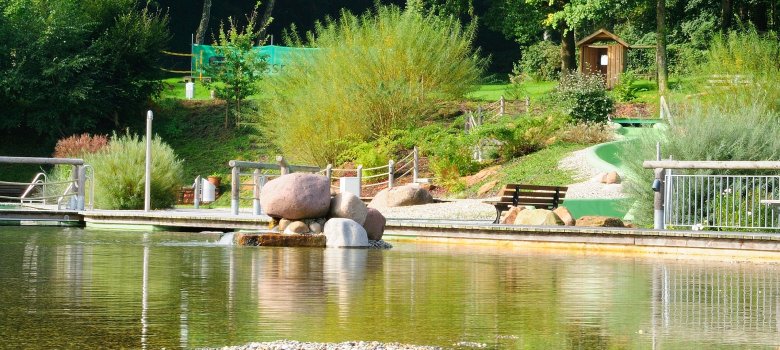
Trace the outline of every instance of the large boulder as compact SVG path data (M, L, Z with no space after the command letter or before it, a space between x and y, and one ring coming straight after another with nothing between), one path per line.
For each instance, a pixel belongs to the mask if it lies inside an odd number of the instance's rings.
M526 210L527 209L523 206L516 207L514 206L509 208L510 209L505 212L503 219L501 219L501 224L506 224L513 225L517 216L521 211Z
M369 246L367 234L366 230L359 224L353 220L342 218L333 218L326 221L323 232L326 238L326 247L367 247Z
M433 202L433 198L430 193L426 190L417 186L411 185L405 185L382 190L376 194L368 206L376 208L405 206L425 204Z
M366 219L363 225L367 233L369 240L380 240L382 237L385 229L386 223L386 219L383 214L377 210L373 208L368 208Z
M281 176L268 182L263 186L260 197L261 206L264 212L271 217L295 220L323 217L327 215L330 204L330 184L327 177L319 175L296 173Z
M625 226L621 219L612 217L600 216L583 216L576 221L576 226L595 227L625 227Z
M331 200L328 216L332 218L344 218L351 219L362 225L364 224L367 214L367 207L360 198L353 194L348 192L343 192L334 196Z
M564 206L560 206L553 210L553 211L564 223L564 225L569 226L575 226L576 222L576 221L573 216L568 209Z
M516 225L534 225L557 226L564 225L564 222L552 211L545 209L527 209L529 210L524 210L518 213L514 223Z

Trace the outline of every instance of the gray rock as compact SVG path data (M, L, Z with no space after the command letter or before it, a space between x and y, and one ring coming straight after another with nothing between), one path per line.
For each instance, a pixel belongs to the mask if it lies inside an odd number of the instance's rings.
M386 219L383 214L374 208L367 208L367 214L366 219L363 226L367 232L368 238L370 240L381 240L386 224Z
M433 198L430 193L426 190L417 186L411 185L403 185L405 186L394 187L389 189L385 189L376 194L372 201L368 206L373 208L394 207L427 204L433 202Z
M328 215L332 218L344 218L351 219L362 225L365 223L367 214L367 208L360 198L353 194L348 192L338 194L331 199L330 207Z
M313 234L317 234L322 233L322 227L324 227L320 223L315 221L309 224L309 231Z
M326 247L369 247L366 230L362 226L353 220L342 218L332 218L326 222L323 231L327 239Z
M514 222L515 225L542 225L549 226L564 225L564 222L552 211L544 209L527 209L529 210L524 210L518 213Z
M309 227L305 222L301 221L295 221L287 225L287 226L284 230L285 235L286 234L300 234L309 233L310 231Z
M330 184L326 176L297 173L292 173L272 180L263 186L260 198L261 206L266 214L272 217L294 220L322 217L327 214L330 204Z

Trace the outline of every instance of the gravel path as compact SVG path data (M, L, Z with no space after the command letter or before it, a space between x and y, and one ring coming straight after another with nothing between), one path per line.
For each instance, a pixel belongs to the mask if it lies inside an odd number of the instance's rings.
M376 208L388 219L399 219L412 220L418 219L427 220L444 219L456 221L476 221L484 223L486 221L492 222L496 214L494 207L491 205L483 203L484 199L457 199L444 202L412 206L385 208Z
M366 342L360 341L337 343L313 343L284 340L259 343L255 342L244 345L223 347L222 350L438 350L443 348L437 347L410 345L406 344L394 343Z
M573 153L560 161L558 167L561 169L571 170L575 171L575 179L581 181L569 185L566 195L567 199L588 198L622 198L626 196L622 193L622 184L603 184L600 182L602 171L590 165L588 161L588 157L589 149L572 152Z

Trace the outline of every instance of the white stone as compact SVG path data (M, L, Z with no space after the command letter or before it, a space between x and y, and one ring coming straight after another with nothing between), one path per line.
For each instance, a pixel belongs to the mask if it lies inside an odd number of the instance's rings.
M326 243L326 247L369 247L367 232L362 226L353 220L342 218L332 218L326 222L323 230L327 240Z

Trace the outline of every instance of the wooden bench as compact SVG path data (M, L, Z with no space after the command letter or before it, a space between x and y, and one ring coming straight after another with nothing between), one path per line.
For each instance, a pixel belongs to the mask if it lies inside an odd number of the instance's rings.
M484 203L490 204L495 207L497 214L494 224L500 223L501 213L508 210L511 206L532 206L538 209L555 209L562 203L568 187L556 186L543 186L516 184L507 184L499 193L499 201L485 201Z

